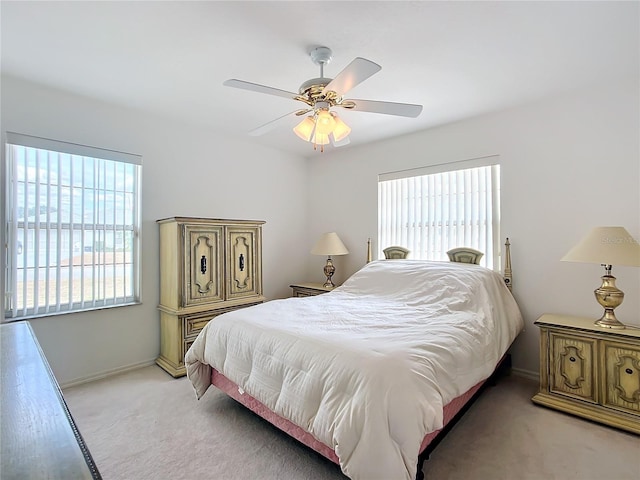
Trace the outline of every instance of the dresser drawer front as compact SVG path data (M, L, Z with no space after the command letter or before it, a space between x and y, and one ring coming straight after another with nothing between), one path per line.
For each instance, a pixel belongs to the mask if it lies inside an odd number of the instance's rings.
M316 292L312 292L301 290L297 290L295 291L294 291L292 296L295 297L304 297L315 296L319 294Z
M263 302L259 301L236 306L218 309L202 313L182 317L182 326L183 330L182 339L182 350L179 355L180 359L180 366L184 365L184 358L188 349L190 348L198 335L207 324L216 317L222 314L251 306L256 305Z
M574 335L569 336L561 333L551 332L550 337L551 356L550 391L557 394L568 396L591 402L597 402L597 393L595 376L596 372L596 341Z
M221 314L235 310L241 307L227 307L191 315L183 317L183 338L188 339L195 339L200 332L212 319Z
M315 296L320 294L327 293L324 291L320 291L318 290L301 287L297 287L293 288L292 296L295 297L302 297Z
M604 399L605 405L637 414L640 413L640 348L636 346L611 342L603 342L605 370Z
M201 316L192 316L184 318L184 338L195 338L206 325L215 315L211 313Z

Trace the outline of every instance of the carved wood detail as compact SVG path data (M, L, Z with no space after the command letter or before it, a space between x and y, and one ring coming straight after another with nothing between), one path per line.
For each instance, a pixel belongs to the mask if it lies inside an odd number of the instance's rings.
M565 346L564 351L560 353L561 361L561 374L565 381L565 385L573 389L581 388L585 380L584 373L585 359L581 354L577 347L573 346Z
M606 344L605 349L607 357L606 374L606 401L610 405L640 413L640 348L636 349L617 344Z
M588 400L595 401L596 394L594 386L595 352L595 345L593 341L587 338L563 335L554 333L552 337L553 364L552 386L553 390L559 393L572 395Z
M194 252L193 259L200 259L199 262L194 261L192 265L194 270L194 283L197 287L200 294L206 294L210 292L214 283L213 272L215 272L215 266L212 260L214 257L214 247L208 235L198 235L193 246ZM207 264L209 268L207 269Z

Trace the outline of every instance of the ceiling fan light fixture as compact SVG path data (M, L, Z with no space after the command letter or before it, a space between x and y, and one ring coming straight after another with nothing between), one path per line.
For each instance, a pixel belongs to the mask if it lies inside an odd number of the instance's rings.
M306 116L297 126L293 128L294 133L299 137L305 141L309 142L310 141L315 127L315 123L312 116Z
M330 140L329 135L331 134L322 134L315 131L313 137L311 141L313 145L314 150L317 150L318 146L320 146L320 153L324 152L324 145L330 144Z
M334 141L339 142L347 137L351 133L351 128L345 123L334 113L331 113L335 121L335 126L332 133L333 133Z
M327 109L322 109L317 112L316 118L316 129L318 133L327 136L333 131L336 125L336 122L334 118Z
M349 143L348 136L352 129L342 121L337 114L327 109L323 108L315 112L314 115L305 117L293 130L296 135L303 140L312 143L316 151L320 145L320 151L324 152L324 145L332 144L336 146ZM323 130L328 131L328 133L324 133Z

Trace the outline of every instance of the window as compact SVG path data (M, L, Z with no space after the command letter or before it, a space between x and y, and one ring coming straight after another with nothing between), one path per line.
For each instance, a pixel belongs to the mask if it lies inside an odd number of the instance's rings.
M481 264L489 268L500 269L499 258L500 167L496 156L473 160L380 175L378 187L378 235L379 257L383 258L382 249L394 245L403 246L411 251L410 258L432 260L448 260L447 251L457 247L472 247L484 253Z
M6 156L7 166L6 211L8 248L6 282L5 314L7 318L21 318L93 309L139 302L139 228L140 224L139 191L141 168L141 157L134 155L7 132Z

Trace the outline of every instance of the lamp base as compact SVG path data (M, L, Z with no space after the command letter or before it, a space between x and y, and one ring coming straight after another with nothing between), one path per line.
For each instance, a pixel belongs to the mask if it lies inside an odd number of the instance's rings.
M334 288L335 286L333 282L332 281L332 277L335 272L335 268L333 264L330 256L329 256L323 270L326 277L326 282L322 285L326 288Z
M603 316L595 322L595 325L606 328L617 329L626 329L625 325L616 318L613 310L622 303L624 297L624 293L616 287L615 282L616 278L610 274L610 266L607 274L601 277L603 284L598 288L594 292L596 299L605 310Z
M599 320L595 321L595 325L606 328L617 329L626 329L625 325L620 322L615 316L613 309L605 309L605 313L603 315Z

